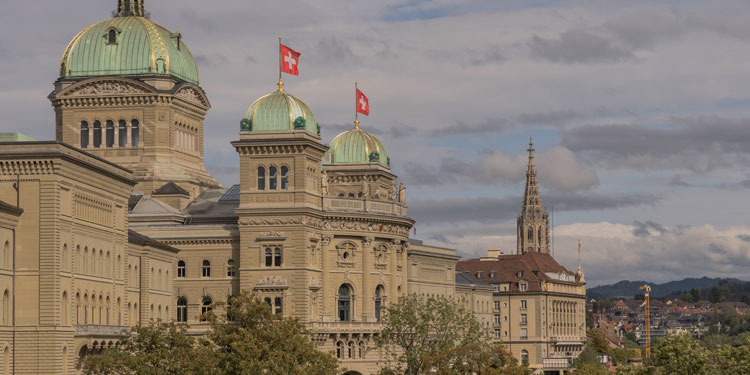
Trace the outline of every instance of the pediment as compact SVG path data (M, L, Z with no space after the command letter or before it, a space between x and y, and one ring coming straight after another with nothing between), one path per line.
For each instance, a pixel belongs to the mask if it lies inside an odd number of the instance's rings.
M60 97L98 96L127 95L132 95L154 93L153 89L137 81L125 79L113 79L93 79L80 82L73 85L60 92L57 96Z
M175 91L175 96L188 102L200 105L200 106L208 108L210 107L208 100L204 94L199 90L193 87L187 86L182 86Z

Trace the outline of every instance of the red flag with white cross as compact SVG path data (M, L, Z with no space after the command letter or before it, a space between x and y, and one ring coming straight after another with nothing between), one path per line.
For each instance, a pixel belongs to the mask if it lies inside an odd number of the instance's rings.
M356 89L357 112L362 114L365 115L369 115L370 106L369 105L369 101L367 97L365 96L363 92L358 89Z
M281 72L293 75L299 75L298 65L300 53L280 43L280 68Z

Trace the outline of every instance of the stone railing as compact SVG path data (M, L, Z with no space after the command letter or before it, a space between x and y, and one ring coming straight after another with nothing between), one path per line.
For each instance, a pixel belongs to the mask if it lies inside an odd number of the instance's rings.
M325 197L323 200L323 204L324 210L337 211L344 211L367 212L380 214L400 216L405 217L407 214L407 209L406 205L399 202L391 201L379 201L367 200L359 198L333 197Z
M379 322L342 322L312 322L308 324L308 329L314 332L339 333L374 333L378 332L383 328L383 324Z
M543 358L542 363L544 369L565 369L573 367L572 362L567 358Z
M126 326L98 325L87 324L82 325L75 325L76 336L118 337L122 336L129 331L130 327Z

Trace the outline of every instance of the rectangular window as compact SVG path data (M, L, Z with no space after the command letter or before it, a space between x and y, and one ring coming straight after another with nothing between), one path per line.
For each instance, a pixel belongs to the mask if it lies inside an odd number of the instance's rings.
M520 324L525 325L527 324L527 314L521 314L520 317Z
M498 301L494 301L494 310L496 311L500 311L500 302Z
M478 278L482 278L483 272L481 271L477 271L476 273L476 277Z
M494 333L494 338L500 338L500 330L495 330Z
M525 283L520 283L519 285L519 289L522 293L523 292L527 291L527 284Z
M527 328L521 328L521 329L520 339L528 339L528 335Z
M527 308L527 301L525 300L521 300L520 303L520 307L522 310L526 310Z
M495 315L494 318L494 324L495 326L499 326L500 324L500 317L499 315Z
M274 313L278 315L282 315L283 313L283 299L280 297L276 297L274 300L274 306L275 310Z

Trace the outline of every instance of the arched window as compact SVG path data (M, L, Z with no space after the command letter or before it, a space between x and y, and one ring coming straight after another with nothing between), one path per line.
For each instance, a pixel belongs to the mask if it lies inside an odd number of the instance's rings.
M95 121L93 125L93 148L97 148L101 147L102 137L101 121Z
M68 373L68 349L66 345L63 349L62 354L62 358L63 364L62 362L63 371L63 375L67 375Z
M275 310L274 313L278 315L282 315L283 313L283 299L280 297L275 297L274 300L274 306Z
M80 147L83 148L87 148L89 144L89 127L88 122L84 121L81 123L80 142Z
M266 248L265 251L265 264L268 268L269 267L273 266L273 260L272 251L270 248Z
M108 44L116 44L117 42L117 33L115 29L110 29L108 33Z
M62 269L64 271L68 271L68 267L70 263L68 248L67 244L64 244L63 247L61 263Z
M365 357L366 351L365 343L362 341L360 341L358 347L358 356L360 359Z
M343 357L343 352L344 348L343 347L343 343L340 341L336 343L336 355L338 359L342 359Z
M375 317L377 322L380 322L381 318L382 295L383 293L383 286L379 286L376 288L375 295Z
M64 291L62 295L62 304L61 325L65 325L69 324L68 317L70 312L70 308L69 304L67 291Z
M265 168L261 166L260 168L259 166L257 170L258 174L258 179L257 177L258 183L258 190L265 190Z
M127 122L124 120L120 120L118 124L118 143L119 147L126 147L127 145Z
M273 305L272 301L270 297L265 297L264 300L264 302L268 305L270 313L271 312L273 312Z
M81 315L82 317L81 311L81 307L82 307L81 303L81 299L80 292L76 292L76 316L75 323L77 324L81 324L82 322Z
M544 228L540 227L538 229L538 244L540 244L542 243L543 233L543 229Z
M282 166L281 169L281 190L288 190L289 186L289 168L286 166Z
M340 321L350 321L351 317L351 290L349 286L345 284L340 286L338 293L338 316Z
M277 248L274 249L274 266L279 267L281 267L282 261L282 253L281 249L277 247Z
M110 120L106 120L106 147L113 147L114 145L114 122Z
M210 261L206 260L203 260L202 265L202 277L210 277Z
M235 262L233 259L229 259L227 262L227 275L228 277L232 277L236 276L236 271Z
M270 168L269 166L269 190L276 190L277 188L277 169L275 166L271 166Z
M353 341L349 341L347 347L348 345L348 353L346 354L349 356L347 357L352 359L355 358L355 352L354 343Z
M527 366L528 366L529 362L529 355L528 351L524 349L524 350L521 351L521 361L522 365Z
M234 296L229 295L227 298L226 316L228 321L235 321L235 319L233 315L230 311L230 309L234 299Z
M531 242L533 241L534 237L534 231L532 227L529 227L528 230L528 241Z
M117 315L118 313L117 325L120 326L122 325L122 319L121 304L121 300L118 296L117 301Z
M201 321L205 321L206 320L206 316L205 315L212 310L211 303L212 305L212 298L208 296L204 296L202 300L201 312L202 316L201 317Z
M179 260L181 261L178 261L177 270L177 277L180 278L184 278L186 273L186 266L184 261L183 260Z
M139 145L139 122L136 118L131 121L131 146L134 147L138 147Z

